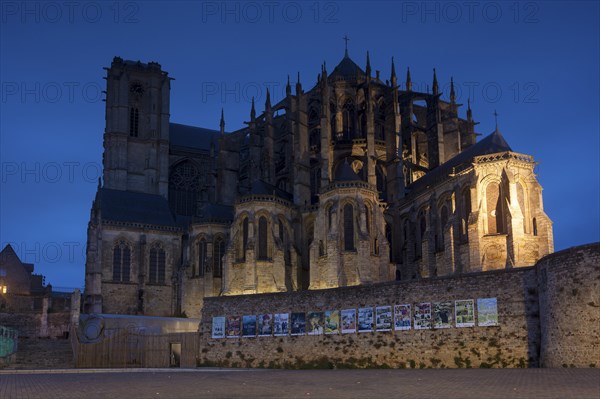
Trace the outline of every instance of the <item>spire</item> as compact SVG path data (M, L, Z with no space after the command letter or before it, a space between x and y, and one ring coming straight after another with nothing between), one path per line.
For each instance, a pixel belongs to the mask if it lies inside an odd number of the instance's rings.
M291 92L290 77L288 73L287 77L286 92L286 96L288 96L292 93Z
M225 123L224 116L224 110L223 107L221 111L220 128L220 133L223 134L224 134Z
M392 57L391 64L391 76L390 80L393 87L395 87L397 84L396 74L395 70L394 57Z
M470 105L470 98L468 98L468 102L467 115L467 120L470 122L472 122L472 111Z
M350 40L346 34L343 38L343 39L345 42L345 52L344 56L345 58L349 57L348 52L348 41Z
M437 78L436 74L436 70L437 69L433 68L433 78L432 89L432 93L435 95L439 94L439 90Z
M406 84L406 91L412 91L412 82L410 72L410 68L408 67L407 66Z
M253 122L255 121L256 113L255 109L254 96L252 98L251 106L251 110L250 114L251 122Z
M366 66L366 74L367 78L370 78L371 76L371 67L370 62L369 51L367 51Z
M456 102L456 96L454 86L453 77L451 77L450 95L450 99L451 103L455 104Z
M300 81L300 73L298 70L297 74L296 91L296 95L300 95L302 92L302 87Z
M267 89L266 94L265 109L266 111L271 109L270 92L268 88Z

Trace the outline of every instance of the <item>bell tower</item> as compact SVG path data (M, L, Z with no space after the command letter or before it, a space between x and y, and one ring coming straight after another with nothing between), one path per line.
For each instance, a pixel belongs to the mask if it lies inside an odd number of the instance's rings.
M105 68L107 72L106 107L106 126L104 134L103 173L105 188L157 194L167 197L168 190L169 114L170 79L167 72L161 70L160 64L154 62L144 63L124 60L115 56L110 68Z

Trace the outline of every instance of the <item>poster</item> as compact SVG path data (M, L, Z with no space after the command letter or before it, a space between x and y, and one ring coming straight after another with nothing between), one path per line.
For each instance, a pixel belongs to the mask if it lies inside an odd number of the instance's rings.
M402 304L400 305L395 305L394 309L395 315L395 322L394 329L398 331L401 330L411 330L411 304Z
M342 334L350 333L354 333L357 331L356 316L356 309L347 309L341 311L341 330Z
M279 313L274 315L273 320L273 324L274 336L287 336L289 332L289 313Z
M224 338L225 336L225 317L223 316L219 316L217 317L213 317L212 320L212 338Z
M497 298L477 298L478 324L480 326L494 326L498 325Z
M376 308L376 331L390 331L392 327L392 310L391 306L380 306Z
M291 316L291 335L304 335L306 331L306 324L305 313L292 313Z
M340 318L340 314L338 310L324 312L325 324L325 334L338 334L339 332Z
M414 305L414 312L413 316L414 320L414 330L423 329L427 329L431 328L431 303L419 303Z
M272 314L260 314L257 319L258 325L258 336L271 336L273 331L273 319Z
M468 300L459 300L455 301L455 313L456 327L471 327L475 325L474 304L474 300L470 299Z
M255 315L245 315L242 319L242 336L245 337L255 337L257 332L257 320Z
M358 332L373 332L373 308L358 308Z
M433 328L451 328L453 325L453 316L454 314L452 305L452 301L443 301L439 302L433 302Z
M227 338L236 338L240 336L241 332L241 321L239 316L227 316L226 319L226 334Z
M307 316L306 325L306 331L308 335L322 335L324 332L325 323L324 318L324 312L309 312Z

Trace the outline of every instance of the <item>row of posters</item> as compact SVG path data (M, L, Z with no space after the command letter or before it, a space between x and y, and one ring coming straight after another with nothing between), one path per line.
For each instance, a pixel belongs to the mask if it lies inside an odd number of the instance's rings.
M229 338L246 337L314 335L382 331L401 330L461 327L475 327L475 301L471 299L463 300L419 303L413 305L407 304L350 309L299 313L283 313L235 316L224 316L212 317L212 338ZM498 326L497 298L479 298L477 302L477 326Z

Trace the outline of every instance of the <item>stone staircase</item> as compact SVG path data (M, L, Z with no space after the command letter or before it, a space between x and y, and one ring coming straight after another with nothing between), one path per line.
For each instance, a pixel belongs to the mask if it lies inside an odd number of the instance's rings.
M53 369L72 368L74 367L72 347L69 339L54 339L32 338L19 338L15 361L8 365L6 369Z

